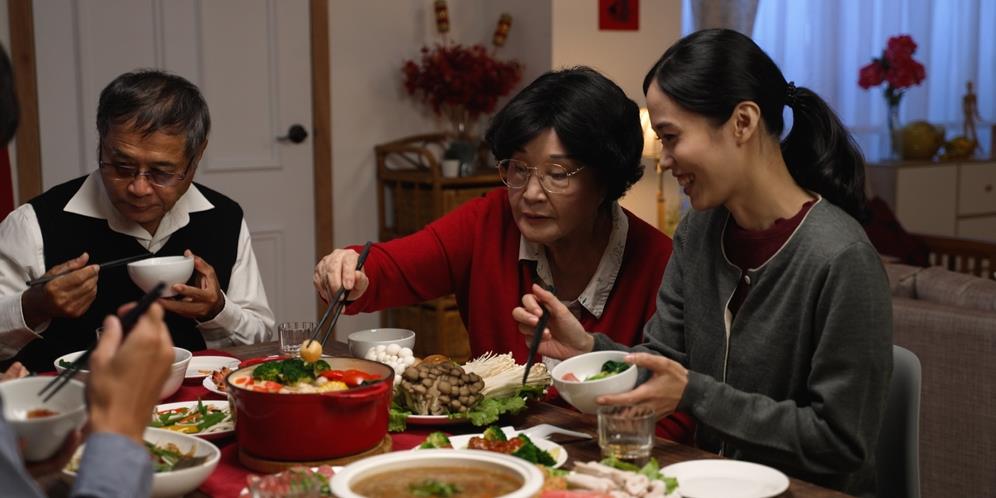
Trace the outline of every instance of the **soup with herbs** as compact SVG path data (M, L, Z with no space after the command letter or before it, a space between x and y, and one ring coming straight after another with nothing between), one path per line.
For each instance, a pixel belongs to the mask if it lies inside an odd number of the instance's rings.
M433 497L475 498L494 498L514 492L524 484L521 478L509 472L499 470L476 467L419 467L399 472L381 473L363 478L351 486L352 491L367 498L410 498Z

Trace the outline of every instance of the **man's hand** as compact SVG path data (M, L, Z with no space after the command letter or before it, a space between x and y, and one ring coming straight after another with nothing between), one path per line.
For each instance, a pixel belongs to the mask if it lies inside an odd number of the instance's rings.
M665 357L647 353L634 353L626 356L625 362L647 369L652 372L652 377L646 382L633 390L626 393L600 396L596 400L597 404L634 406L638 405L650 407L660 416L665 416L674 412L683 396L688 380L688 370L679 363Z
M37 285L29 288L22 294L21 305L26 324L33 329L45 322L57 317L78 318L86 312L96 297L99 265L86 265L90 256L85 252L81 256L55 266L47 271L43 276L49 276L70 272L41 285Z
M193 254L189 249L183 253L187 256L193 256L196 279L196 286L190 286L183 284L176 284L171 288L182 297L178 300L168 299L160 299L159 302L166 311L172 312L184 317L194 319L202 322L211 320L221 312L225 304L225 300L215 271L212 266L199 257Z
M170 373L174 356L171 338L163 319L164 312L158 304L154 304L140 319L126 340L122 343L123 332L118 317L110 316L104 320L101 338L89 361L90 371L87 384L87 393L90 426L93 432L107 432L123 434L142 446L144 430L164 384Z

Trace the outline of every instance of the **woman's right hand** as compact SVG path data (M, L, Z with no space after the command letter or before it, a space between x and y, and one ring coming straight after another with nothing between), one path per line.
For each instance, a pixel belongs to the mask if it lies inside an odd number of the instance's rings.
M537 325L542 314L541 304L546 307L549 313L549 318L538 349L539 353L550 358L563 359L592 351L595 339L588 333L577 319L555 295L535 283L532 288L533 293L524 295L522 299L522 306L514 309L512 313L522 335L526 337L527 344L531 342Z
M329 302L336 293L342 288L349 290L348 301L354 301L363 295L370 283L364 272L355 270L359 255L356 251L349 249L337 249L323 258L315 267L314 284L324 301Z

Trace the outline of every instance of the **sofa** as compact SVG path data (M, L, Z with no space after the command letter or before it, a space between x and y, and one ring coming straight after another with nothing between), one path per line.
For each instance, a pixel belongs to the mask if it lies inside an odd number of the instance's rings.
M894 342L916 353L922 365L922 382L920 428L920 463L921 493L924 498L996 496L996 281L950 270L940 266L924 267L885 263L893 294Z

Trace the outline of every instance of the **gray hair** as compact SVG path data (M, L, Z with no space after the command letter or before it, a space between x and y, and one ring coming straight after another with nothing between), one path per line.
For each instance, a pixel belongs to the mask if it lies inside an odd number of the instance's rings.
M96 123L102 142L112 125L131 123L132 128L146 136L159 132L185 136L185 152L187 160L191 160L206 142L210 127L210 116L206 102L196 86L182 77L159 70L144 69L130 72L118 76L102 90L99 100Z

